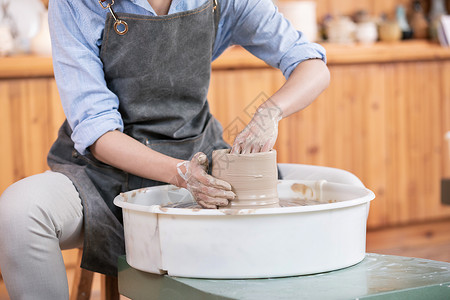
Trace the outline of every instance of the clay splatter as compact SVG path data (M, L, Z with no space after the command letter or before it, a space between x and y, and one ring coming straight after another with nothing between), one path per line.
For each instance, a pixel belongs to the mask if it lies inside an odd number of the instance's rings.
M308 194L312 196L313 196L313 190L308 186L304 184L296 183L295 183L291 186L291 190L296 193L299 193L306 196Z
M120 196L123 198L124 202L128 202L128 194L124 193L120 193Z

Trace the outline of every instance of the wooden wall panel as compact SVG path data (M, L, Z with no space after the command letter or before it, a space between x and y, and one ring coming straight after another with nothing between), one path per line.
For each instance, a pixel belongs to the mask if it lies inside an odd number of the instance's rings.
M48 168L45 159L42 159L42 155L48 152L49 138L48 139L49 132L48 119L49 121L48 110L49 95L48 84L48 80L44 79L35 79L22 82L20 88L20 110L22 113L22 118L19 125L21 130L21 136L26 138L23 141L21 150L23 157L26 175L38 173Z
M65 115L61 103L57 87L55 80L49 80L49 97L48 95L49 102L49 132L48 141L52 144L56 140L59 129L65 120Z
M364 156L361 160L363 167L362 174L355 173L363 182L366 186L374 192L377 196L376 202L372 202L371 209L371 218L368 222L368 226L380 226L387 225L388 203L388 199L385 194L387 189L386 174L388 166L386 163L387 154L386 147L386 110L387 100L385 96L385 75L382 69L382 65L359 65L355 71L351 79L355 86L358 93L353 101L361 101L363 104L363 119L361 125L355 122L354 126L363 128L362 138L361 153L355 151L354 155Z
M46 157L51 145L55 139L57 130L64 117L54 81L52 78L39 78L35 79L13 79L0 81L0 122L0 138L1 142L0 153L0 194L11 184L25 177L42 172L48 169L46 161Z
M443 121L442 126L442 132L445 133L450 131L450 78L450 61L446 61L442 63L442 67L440 70L441 74L440 79L440 84L442 92L441 98L442 104L442 109L440 113ZM450 143L445 143L442 149L443 157L443 177L450 178Z
M0 155L0 194L10 184L12 183L15 177L14 165L16 157L13 146L14 139L13 137L12 120L15 116L13 108L13 104L12 100L9 96L8 82L4 81L0 81Z
M402 210L404 206L400 201L405 201L403 195L407 190L406 186L407 176L403 176L409 172L406 160L406 154L408 150L406 146L405 110L406 111L404 91L400 89L399 82L404 80L406 70L401 70L403 66L385 65L385 71L386 81L391 83L386 88L386 95L390 100L386 108L387 117L390 121L386 128L387 138L387 153L388 151L387 164L391 170L386 174L387 186L386 194L387 198L391 200L390 210L388 211L386 216L391 223L407 217L407 212Z
M388 119L390 123L388 142L388 151L393 166L387 174L390 194L388 198L395 199L389 218L390 222L404 223L408 221L418 221L426 219L429 215L438 197L438 189L437 185L440 174L433 174L441 159L434 149L439 146L440 141L435 141L431 136L441 131L439 127L440 117L431 115L430 105L439 107L439 97L433 97L433 92L423 82L422 76L432 76L434 69L433 64L401 64L391 67L387 67L388 79L391 83L387 96L390 100L388 111Z

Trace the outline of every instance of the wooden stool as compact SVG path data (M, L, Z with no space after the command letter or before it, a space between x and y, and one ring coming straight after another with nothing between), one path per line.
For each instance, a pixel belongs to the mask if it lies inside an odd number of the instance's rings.
M94 272L83 269L79 267L75 271L74 280L72 284L72 291L70 296L70 300L89 300L90 298L93 278ZM120 296L118 290L118 282L117 277L109 276L101 274L101 300L119 300ZM78 253L77 266L81 265L82 251L81 248Z

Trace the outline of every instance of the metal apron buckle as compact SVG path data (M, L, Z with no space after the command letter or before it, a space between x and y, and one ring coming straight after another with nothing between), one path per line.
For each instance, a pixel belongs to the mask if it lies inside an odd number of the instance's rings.
M119 19L112 8L112 7L114 4L114 0L113 0L105 6L104 4L103 6L103 2L105 2L108 0L98 0L99 3L103 9L109 9L110 12L115 21L114 24L114 28L115 32L119 35L125 35L128 31L128 24L124 21ZM123 26L123 29L122 29L118 26Z

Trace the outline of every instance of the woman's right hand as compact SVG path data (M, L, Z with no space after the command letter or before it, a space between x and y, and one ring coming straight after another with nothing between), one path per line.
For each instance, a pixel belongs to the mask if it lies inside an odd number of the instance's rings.
M179 164L178 168L181 177L185 180L187 189L189 190L198 204L205 208L210 208L215 209L219 207L227 206L229 201L234 199L236 196L234 192L232 192L230 184L224 181L207 174L208 162L207 156L201 152L197 152L190 161L185 161ZM184 172L180 169L183 165L185 169Z

